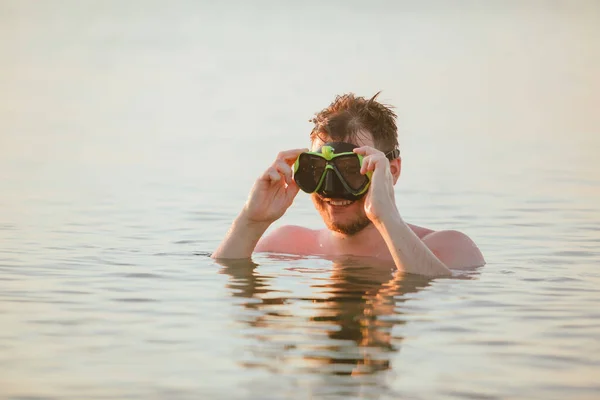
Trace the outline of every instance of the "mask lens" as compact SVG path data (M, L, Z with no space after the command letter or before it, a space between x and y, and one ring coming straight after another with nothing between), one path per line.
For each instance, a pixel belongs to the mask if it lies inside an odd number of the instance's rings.
M302 153L299 157L298 163L298 167L294 175L294 179L301 189L306 192L311 193L315 191L320 181L326 166L326 160L322 157L306 153Z
M341 156L333 159L333 163L349 187L353 190L358 191L364 187L368 182L368 177L360 173L361 166L360 161L357 155L350 155L346 156Z

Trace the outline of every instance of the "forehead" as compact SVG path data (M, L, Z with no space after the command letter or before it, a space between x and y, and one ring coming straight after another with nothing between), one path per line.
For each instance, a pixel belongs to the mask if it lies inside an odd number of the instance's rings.
M368 146L375 147L372 136L369 131L362 131L351 137L346 138L342 141L350 143L360 147L363 146ZM333 142L341 140L334 140L324 134L315 137L312 142L312 146L311 150L315 150L320 147L327 142Z

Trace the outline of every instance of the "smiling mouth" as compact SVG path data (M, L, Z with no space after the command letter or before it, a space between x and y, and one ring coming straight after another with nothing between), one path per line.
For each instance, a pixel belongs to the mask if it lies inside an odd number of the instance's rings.
M353 203L355 201L350 200L340 199L324 199L322 200L330 205L338 207L345 206L347 206Z

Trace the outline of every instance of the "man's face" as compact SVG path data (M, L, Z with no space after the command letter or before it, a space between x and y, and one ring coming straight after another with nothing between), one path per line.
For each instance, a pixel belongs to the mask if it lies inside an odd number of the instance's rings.
M361 231L372 223L366 215L364 208L365 196L358 200L352 201L341 199L323 197L314 192L311 196L314 204L324 221L328 229L347 235L353 235ZM357 146L374 146L372 138L369 133L365 133L354 140L345 140ZM330 142L329 138L324 137L315 139L312 144L313 152L327 142Z

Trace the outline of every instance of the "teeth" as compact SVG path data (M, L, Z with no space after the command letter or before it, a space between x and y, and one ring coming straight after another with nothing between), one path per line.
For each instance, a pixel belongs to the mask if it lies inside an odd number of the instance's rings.
M348 200L329 200L329 202L331 205L338 206L343 206L348 205L352 203L352 201Z

